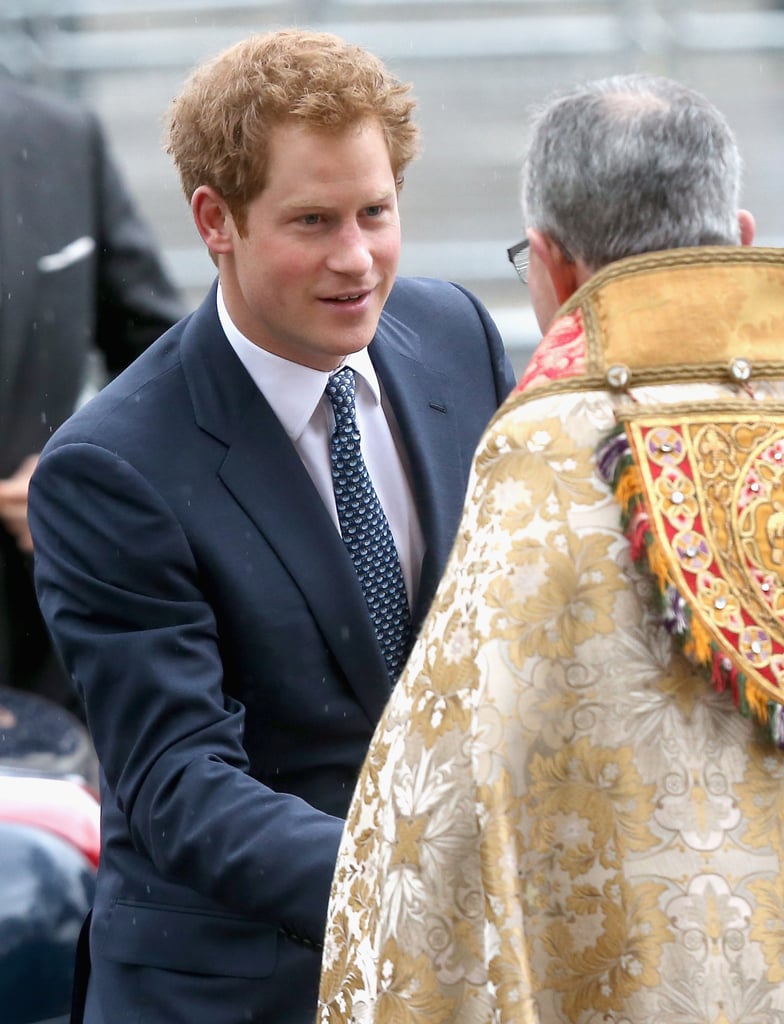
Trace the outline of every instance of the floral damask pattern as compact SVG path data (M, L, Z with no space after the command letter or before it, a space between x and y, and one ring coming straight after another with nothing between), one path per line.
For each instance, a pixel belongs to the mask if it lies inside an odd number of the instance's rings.
M585 367L585 339L580 311L578 310L572 315L561 318L547 336L545 340L534 352L518 385L518 390L528 390L536 386L545 385L549 382L583 374Z
M615 498L596 470L594 454L623 400L604 392L548 394L546 388L512 396L491 426L474 461L469 500L449 565L413 654L376 731L349 815L335 878L325 946L319 1019L324 1024L784 1024L784 754L768 741L758 723L735 713L730 693L717 693L680 652L662 622L650 578L634 564ZM737 595L707 577L701 584L706 600L727 598L727 615L737 614ZM688 405L692 384L667 385L666 401ZM701 388L715 403L737 394L719 383ZM769 386L771 398L784 401L784 386Z

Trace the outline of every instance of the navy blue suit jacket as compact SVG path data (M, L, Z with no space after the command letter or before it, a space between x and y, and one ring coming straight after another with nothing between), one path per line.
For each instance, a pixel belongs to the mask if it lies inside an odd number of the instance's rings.
M315 1013L320 947L342 821L375 725L389 693L385 666L350 558L295 449L219 328L213 290L200 308L166 334L57 432L46 448L31 486L30 505L39 596L50 629L81 694L102 768L103 848L91 931L92 973L84 1018L90 1024L273 1021L277 1024L310 1024ZM496 330L478 302L453 284L401 278L393 289L369 352L405 440L426 547L415 620L421 620L432 597L457 529L473 453L481 432L514 382Z

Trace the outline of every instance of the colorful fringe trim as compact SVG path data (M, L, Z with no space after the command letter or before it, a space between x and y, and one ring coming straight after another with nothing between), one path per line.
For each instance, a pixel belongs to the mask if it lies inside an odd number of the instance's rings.
M651 573L657 584L662 622L679 644L686 657L704 672L706 678L717 692L731 691L733 702L743 716L756 718L765 728L770 738L778 748L784 749L784 708L739 668L711 636L691 602L678 591L671 576L666 556L654 534L646 507L641 475L632 453L625 427L621 422L602 443L597 452L597 463L600 476L610 485L621 508L621 525L629 541L634 562Z

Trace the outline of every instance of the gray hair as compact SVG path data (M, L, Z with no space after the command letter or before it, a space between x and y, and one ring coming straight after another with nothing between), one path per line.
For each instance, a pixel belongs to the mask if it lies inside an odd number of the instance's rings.
M734 137L722 114L700 94L670 79L646 75L621 75L587 83L549 102L535 118L523 173L523 206L527 224L549 235L594 270L626 256L678 247L739 243L737 212L742 164Z

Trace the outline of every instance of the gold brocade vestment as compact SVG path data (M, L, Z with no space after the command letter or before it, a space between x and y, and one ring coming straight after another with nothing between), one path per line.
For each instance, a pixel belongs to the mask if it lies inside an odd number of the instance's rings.
M413 654L376 731L351 807L335 877L325 947L319 1020L324 1024L491 1024L780 1024L784 1019L784 755L778 748L784 659L784 253L767 249L705 248L639 256L607 267L576 293L537 350L521 384L489 426L475 457L467 504L449 565ZM621 438L632 481L606 469L612 438Z

